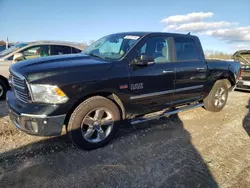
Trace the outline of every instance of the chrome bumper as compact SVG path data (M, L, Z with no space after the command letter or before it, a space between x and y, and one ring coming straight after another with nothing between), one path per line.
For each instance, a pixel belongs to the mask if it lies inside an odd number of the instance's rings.
M46 117L42 117L44 116L39 117L35 115L29 114L24 114L26 115L21 114L19 115L10 109L9 110L9 115L10 119L15 126L22 131L32 135L45 136L53 136L60 135L62 134L63 126L65 118L65 115Z
M240 80L239 80L237 84L236 89L248 91L250 91L250 81Z
M8 92L6 102L8 107L8 111L9 117L13 124L20 130L32 135L45 136L55 136L63 134L64 122L66 115L51 116L45 115L30 114L22 112L18 112L15 108L16 106L15 101L12 96L11 92Z

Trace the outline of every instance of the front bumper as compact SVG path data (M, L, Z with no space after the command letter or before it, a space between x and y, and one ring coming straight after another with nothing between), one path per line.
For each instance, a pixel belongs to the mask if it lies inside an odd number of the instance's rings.
M27 133L32 135L45 136L53 136L60 135L63 133L64 123L66 115L62 115L50 116L47 114L38 114L38 112L36 112L36 108L34 108L34 113L26 113L22 110L26 108L24 108L20 107L20 106L12 91L8 91L7 94L7 104L9 111L9 115L10 119L15 126L19 129ZM43 111L40 107L39 112ZM47 105L46 108L48 108Z
M243 80L239 80L237 84L236 89L248 91L250 91L250 81Z

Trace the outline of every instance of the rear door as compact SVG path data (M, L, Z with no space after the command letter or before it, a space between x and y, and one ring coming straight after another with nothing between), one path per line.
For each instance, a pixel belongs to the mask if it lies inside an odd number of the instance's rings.
M183 37L179 36L175 36L174 39L175 56L174 61L174 66L176 74L175 87L175 91L173 101L173 103L184 103L188 101L194 101L201 98L202 93L206 80L207 65L203 56L202 55L202 50L199 43L198 39L192 37L184 36Z

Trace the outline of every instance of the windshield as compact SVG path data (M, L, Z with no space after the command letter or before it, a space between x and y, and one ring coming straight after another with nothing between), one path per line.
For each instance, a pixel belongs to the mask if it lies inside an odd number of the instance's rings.
M109 35L102 38L98 40L91 45L86 49L82 52L88 55L98 57L104 59L111 59L115 60L119 59L130 50L133 45L137 42L140 37L140 36L131 35L123 34L112 34L114 35Z
M13 46L11 46L11 47L4 50L0 52L0 57L6 56L7 55L17 50L18 49L23 47L27 45L26 43L20 43L18 44L17 44Z

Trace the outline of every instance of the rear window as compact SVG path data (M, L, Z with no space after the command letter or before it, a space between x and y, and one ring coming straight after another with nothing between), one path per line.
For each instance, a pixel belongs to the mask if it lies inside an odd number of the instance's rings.
M177 61L188 60L192 60L199 59L199 58L196 47L194 40L190 38L181 37L177 37L173 40L175 41L176 57Z
M60 55L67 54L71 54L71 47L67 46L56 45L52 45L52 51L51 55Z
M71 48L72 50L71 52L72 54L79 53L81 52L81 50L73 47Z

